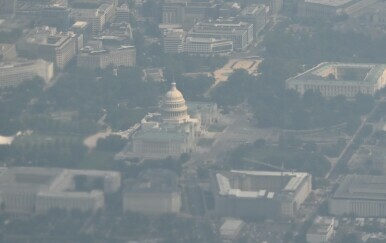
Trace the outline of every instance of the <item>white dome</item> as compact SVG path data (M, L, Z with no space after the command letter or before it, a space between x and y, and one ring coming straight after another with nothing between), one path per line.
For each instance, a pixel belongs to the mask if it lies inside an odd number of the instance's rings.
M162 104L161 108L161 112L163 117L163 120L167 122L175 122L180 123L186 121L189 117L187 113L187 107L185 103L185 100L182 94L176 87L176 83L172 83L171 86L170 90L165 94Z
M172 102L184 100L182 93L176 88L176 83L172 82L174 83L171 83L171 87L169 91L165 94L164 99L164 101L168 102Z

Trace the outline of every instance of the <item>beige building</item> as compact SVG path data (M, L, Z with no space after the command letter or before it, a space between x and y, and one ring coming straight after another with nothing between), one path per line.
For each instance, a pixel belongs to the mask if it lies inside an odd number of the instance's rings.
M97 68L103 69L111 65L115 67L123 66L126 67L130 67L135 66L136 62L136 52L135 47L131 46L124 46L114 47L95 49L89 46L85 46L77 56L77 66L82 68L93 69L99 69Z
M57 32L56 28L46 26L42 27L38 27L29 32L21 42L17 45L17 49L22 52L28 53L34 55L47 61L53 62L58 69L64 69L68 64L75 56L77 51L77 42L78 44L77 36L72 32Z
M228 172L215 173L213 178L215 190L215 212L221 216L232 217L263 217L274 218L282 216L287 217L291 217L295 216L300 206L308 196L312 189L312 177L309 173L289 172L250 171L241 171L233 170Z
M5 61L9 61L14 60L17 56L16 48L14 44L10 44L0 43L0 62Z
M104 207L104 194L114 192L121 188L120 173L109 171L77 170L59 169L55 168L21 167L9 167L11 168L2 167L0 170L0 198L3 204L4 211L14 213L43 213L55 208L59 208L67 210L96 211Z
M167 170L158 169L154 170L148 170L141 174L139 179L132 183L128 183L125 187L123 195L123 210L126 211L137 212L147 214L156 214L179 213L181 206L181 193L177 183L178 177L172 172Z
M47 83L53 78L54 74L54 70L53 63L45 61L41 59L35 60L24 60L20 59L12 62L0 63L0 87L17 86L23 82L29 80L31 80L36 77L40 77Z
M357 1L351 0L300 0L298 4L298 13L301 17L326 19L330 20L336 18L336 17L345 13L345 9Z
M356 94L361 93L369 95L374 95L379 90L386 86L386 65L376 64L365 64L343 63L329 63L322 63L311 69L294 77L287 79L285 83L287 89L294 89L302 95L308 90L318 91L325 97L332 97L342 95L350 98L355 96Z
M329 201L329 212L330 214L339 216L352 214L358 217L386 217L386 176L354 175L347 175L337 189Z
M309 229L306 235L306 239L308 243L326 243L331 242L335 234L334 225L335 227L335 219L332 217L317 217L314 221L312 226Z
M98 33L102 32L105 27L106 23L107 23L111 22L115 14L115 7L113 3L103 3L96 9L72 9L71 12L70 16L76 21L84 21L90 24L92 29L93 33Z

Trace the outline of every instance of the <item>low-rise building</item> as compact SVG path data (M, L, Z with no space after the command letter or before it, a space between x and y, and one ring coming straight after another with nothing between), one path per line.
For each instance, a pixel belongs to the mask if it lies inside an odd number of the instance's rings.
M73 170L53 168L23 167L2 167L0 170L0 197L5 212L16 213L43 213L56 208L68 210L95 211L102 209L104 206L104 193L110 193L118 191L121 185L121 178L119 172L105 171L81 170Z
M226 243L237 242L238 236L239 238L240 233L243 228L245 224L242 220L229 218L224 221L224 222L221 226L219 232L220 230L220 235L223 242Z
M307 242L310 243L326 243L331 242L331 241L334 236L335 232L334 228L335 224L335 219L332 217L317 217L314 221L312 226L309 229L306 235Z
M164 52L167 53L180 53L184 51L184 44L186 36L186 32L182 29L170 29L165 31L163 38L163 42Z
M269 7L265 5L251 4L243 9L237 17L238 20L252 24L253 24L254 28L254 37L257 37L260 32L260 31L264 29L269 20L268 11L269 13Z
M177 175L170 171L159 169L149 170L142 173L137 181L127 184L124 189L123 202L123 210L126 211L137 212L147 214L156 214L179 213L181 206L181 193L177 183Z
M308 196L312 189L312 182L311 175L307 173L291 172L246 171L241 171L234 170L227 172L215 173L213 177L215 190L215 212L219 215L227 217L244 217L248 218L255 217L265 217L269 218L286 217L293 217L297 212L300 206Z
M222 19L221 18L214 21L203 21L196 23L188 33L188 37L209 38L232 40L234 49L237 50L245 50L252 42L254 38L254 29L253 24L238 21L234 18Z
M386 217L386 176L357 175L347 175L337 189L329 201L329 214L340 216L343 215L355 215L359 217Z
M305 72L286 80L286 88L295 90L302 95L308 90L318 91L325 97L331 97L341 95L348 97L354 97L359 93L374 95L379 90L386 86L386 65L378 64L365 64L343 63L327 63L322 63L315 67Z
M202 54L206 55L211 54L228 54L233 51L233 43L231 40L221 39L209 38L205 38L187 37L184 44L184 52L192 54Z
M118 67L120 66L129 67L135 66L136 62L136 52L135 47L131 46L120 46L116 47L112 46L103 46L101 45L97 48L88 45L81 49L81 52L77 56L77 63L78 67L89 69L104 69L109 66Z
M43 27L38 27L29 32L17 46L18 51L34 55L47 61L53 62L58 69L64 69L68 64L75 56L77 51L76 48L78 40L76 36L73 32L57 32L56 28L45 26Z
M46 83L52 79L54 75L54 70L53 63L41 59L35 60L27 60L20 59L10 62L0 63L0 87L17 86L23 82L28 80L32 80L33 78L38 77L42 78Z
M345 9L357 1L351 0L302 0L298 2L298 12L299 16L307 18L317 18L330 20L336 17L345 13Z

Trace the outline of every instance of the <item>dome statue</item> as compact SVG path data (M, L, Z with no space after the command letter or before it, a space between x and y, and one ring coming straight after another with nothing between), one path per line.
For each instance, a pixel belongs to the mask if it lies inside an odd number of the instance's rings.
M173 82L170 89L165 95L163 99L161 107L161 111L162 117L164 122L178 123L182 123L187 121L189 118L189 116L187 112L188 109L185 103L185 100L182 94L176 87L176 83Z

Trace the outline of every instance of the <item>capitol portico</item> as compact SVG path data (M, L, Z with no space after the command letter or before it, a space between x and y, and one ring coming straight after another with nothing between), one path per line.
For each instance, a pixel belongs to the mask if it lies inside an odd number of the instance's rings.
M211 124L207 121L217 120L217 105L210 103L192 103L192 109L190 109L186 103L182 93L176 88L176 83L172 83L170 88L163 98L159 113L150 113L143 118L139 129L133 134L132 139L125 150L121 153L123 157L134 157L152 159L160 159L168 157L178 157L183 153L192 153L196 148L197 137L201 136L203 127ZM203 126L202 122L202 118L206 119Z

